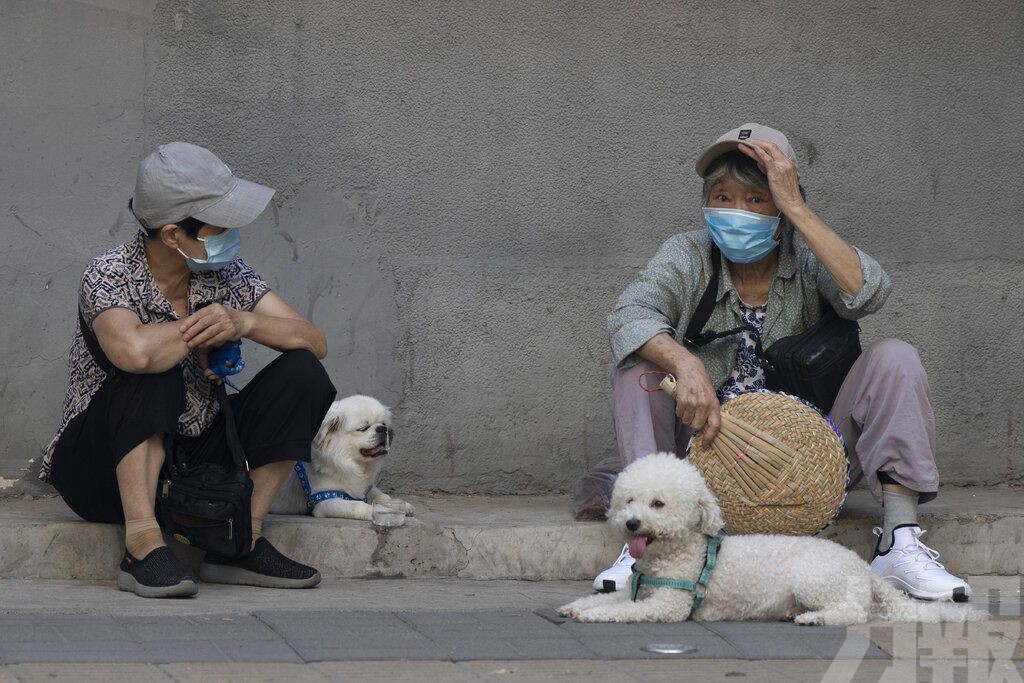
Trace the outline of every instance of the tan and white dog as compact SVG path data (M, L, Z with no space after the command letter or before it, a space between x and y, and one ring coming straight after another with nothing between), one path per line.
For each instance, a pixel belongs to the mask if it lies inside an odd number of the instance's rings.
M309 490L308 494L297 471L293 473L281 488L270 510L274 514L308 514L311 507L313 516L370 520L374 503L390 503L389 507L404 507L406 515L413 515L414 509L410 504L389 496L378 489L376 483L384 458L388 455L394 436L391 410L370 396L355 395L333 402L312 444L311 461L304 468Z

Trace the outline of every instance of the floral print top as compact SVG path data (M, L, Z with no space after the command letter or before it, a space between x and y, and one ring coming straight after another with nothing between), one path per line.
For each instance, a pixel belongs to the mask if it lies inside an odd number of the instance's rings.
M743 323L751 326L757 331L746 330L742 333L736 352L736 356L732 371L718 390L719 400L725 400L743 393L765 389L765 376L758 357L755 351L758 338L762 335L767 306L751 307L740 301L740 310Z

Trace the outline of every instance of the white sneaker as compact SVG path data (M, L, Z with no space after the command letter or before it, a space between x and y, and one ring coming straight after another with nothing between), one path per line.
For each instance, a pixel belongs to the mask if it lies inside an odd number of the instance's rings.
M607 569L598 574L593 583L593 588L599 592L608 593L627 588L632 572L635 560L629 553L628 544L623 546L623 548L619 556L613 564Z
M936 561L940 554L922 543L920 539L926 532L915 524L905 524L894 528L891 548L884 553L879 552L883 530L877 526L873 531L879 539L870 567L875 574L887 582L916 598L930 600L951 600L955 602L966 602L972 594L970 586L964 581L946 571L943 565Z

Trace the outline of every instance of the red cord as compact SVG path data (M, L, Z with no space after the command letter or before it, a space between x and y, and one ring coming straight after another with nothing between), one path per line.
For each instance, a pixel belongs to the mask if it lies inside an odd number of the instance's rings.
M659 386L653 389L648 388L644 383L643 378L648 375L655 375L672 376L671 373L662 371L645 371L640 374L638 378L638 382L642 390L648 393L655 393L662 390Z

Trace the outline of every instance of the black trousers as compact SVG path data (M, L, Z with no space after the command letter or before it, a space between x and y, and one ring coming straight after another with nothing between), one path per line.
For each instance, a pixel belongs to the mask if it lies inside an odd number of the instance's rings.
M115 470L123 457L154 434L163 434L168 452L190 464L209 462L232 463L227 446L223 413L219 413L211 425L198 437L175 436L178 418L185 408L186 393L180 367L158 374L132 374L116 370L95 394L86 410L70 421L55 446L50 480L70 508L86 521L122 523L124 516ZM241 392L230 396L239 434L251 470L272 462L299 460L309 462L311 442L337 393L320 361L308 350L286 351L250 380Z

